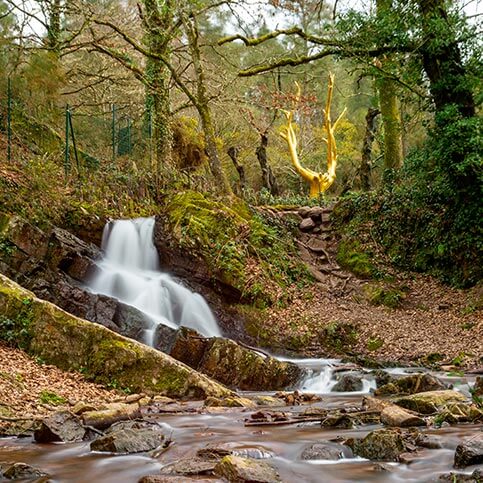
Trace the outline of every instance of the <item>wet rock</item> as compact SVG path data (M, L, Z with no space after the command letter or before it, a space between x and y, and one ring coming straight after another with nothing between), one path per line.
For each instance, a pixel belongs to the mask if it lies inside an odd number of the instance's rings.
M312 230L316 227L316 223L314 222L312 218L305 218L300 222L299 227L300 231L304 232L308 232Z
M296 390L292 392L287 392L281 391L276 393L274 397L285 400L285 405L291 406L305 403L309 403L321 401L322 399L321 397L315 394L311 393L304 393Z
M453 483L481 483L483 480L483 471L480 469L475 469L472 474L453 473L453 472L448 474L440 475L436 482Z
M415 374L396 379L394 378L388 383L376 389L374 394L377 396L385 396L403 394L412 394L433 391L439 391L448 389L448 386L435 377L428 374Z
M79 442L83 440L86 432L79 418L70 412L66 411L59 411L41 421L40 427L34 431L34 440L39 443L62 442Z
M80 415L86 412L91 411L96 411L98 408L89 403L82 401L77 401L73 407L72 406L71 412L76 415Z
M394 430L384 429L380 429L371 432L361 440L355 440L353 450L356 455L372 460L381 461L398 461L400 455L406 451L403 439L400 433Z
M90 444L91 451L95 451L126 454L127 453L136 453L149 451L154 449L162 444L164 437L160 430L155 428L133 429L123 429L115 430L97 439Z
M473 465L483 464L483 434L481 433L475 436L468 439L456 447L454 459L454 468L462 468Z
M473 390L473 394L479 397L483 397L483 376L477 376L475 382L475 384Z
M432 449L439 449L443 448L441 440L438 436L419 433L415 439L415 443L419 446L423 448Z
M354 418L347 414L341 414L337 412L336 413L327 415L321 422L321 427L328 427L344 429L350 429L354 428L355 424Z
M209 444L204 448L197 451L197 456L203 459L217 460L221 460L223 457L231 455L247 458L258 459L268 459L273 457L274 453L262 447L247 447L239 448L235 443L223 443L221 444Z
M379 388L379 387L387 384L394 381L396 379L392 375L385 371L381 369L377 369L371 372L373 375L376 382L377 387Z
M423 392L395 399L394 403L404 408L423 414L434 414L437 410L450 403L466 401L466 397L462 394L456 391L450 390L445 390L441 391L437 391Z
M42 478L41 482L42 481L47 481L47 478L51 475L39 469L22 462L12 463L6 463L0 462L0 480L2 477L8 480L27 480L31 481L35 478L35 481L40 481L37 479Z
M187 483L191 482L198 483L223 483L223 481L218 479L209 478L201 478L195 477L191 478L186 476L175 476L167 475L163 476L155 475L149 475L145 476L138 481L138 483Z
M254 396L253 400L257 406L279 406L283 403L277 398L270 396Z
M191 458L183 458L165 466L161 471L162 473L184 475L188 476L191 475L212 475L216 465L217 464L215 460L204 459L197 457L193 457Z
M209 407L241 407L252 408L256 407L256 403L246 398L235 396L231 397L221 398L211 397L206 398L204 402L204 406Z
M93 427L97 429L106 429L114 423L118 421L128 420L137 418L141 416L138 404L111 403L106 408L99 410L83 412L82 418L85 425Z
M231 387L235 387L242 390L276 390L295 385L305 372L300 367L293 363L281 361L271 357L265 357L255 351L241 346L230 339L215 338L210 341L202 360L197 369L218 381Z
M456 403L449 403L442 407L435 418L435 424L440 425L443 423L455 424L467 422L471 422L475 423L479 422L483 422L483 410L473 404L458 402Z
M333 392L350 392L361 391L363 388L363 384L361 376L356 375L352 374L344 374L340 376L338 381L335 385L331 390Z
M182 327L177 331L175 339L169 353L173 357L178 360L183 362L189 366L196 369L200 366L201 361L209 344L209 339L202 337L199 333L192 329L184 327Z
M352 450L347 446L329 441L321 441L311 445L304 449L301 455L301 460L337 460L344 457L349 458L353 457Z
M226 456L215 466L215 474L226 479L231 483L278 483L281 481L279 476L275 469L269 464L263 461L233 456Z
M387 406L381 411L380 417L381 423L388 425L386 426L399 427L426 426L427 425L424 419L396 405L391 404Z

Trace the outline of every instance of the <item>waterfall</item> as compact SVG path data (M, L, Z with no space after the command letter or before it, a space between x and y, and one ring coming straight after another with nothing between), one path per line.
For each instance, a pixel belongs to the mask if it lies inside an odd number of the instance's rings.
M216 321L208 305L202 296L192 292L172 279L169 275L160 271L158 255L153 242L154 217L129 220L117 220L109 222L104 228L102 241L103 257L97 264L97 269L87 288L94 293L110 296L141 311L147 320L151 322L151 329L146 331L146 343L152 346L156 328L160 323L175 329L181 326L190 327L206 337L220 336L221 334Z

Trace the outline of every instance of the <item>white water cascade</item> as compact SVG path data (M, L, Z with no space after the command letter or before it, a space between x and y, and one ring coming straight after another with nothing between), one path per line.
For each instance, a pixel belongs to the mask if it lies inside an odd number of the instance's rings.
M88 287L93 293L104 294L139 309L152 324L151 329L146 331L146 344L152 345L157 325L163 324L174 329L184 326L194 329L204 336L212 337L221 335L218 325L208 305L202 296L191 291L173 280L168 274L160 272L158 254L153 242L154 218L139 218L131 220L117 220L109 222L104 229L102 242L103 258L97 262L97 270Z

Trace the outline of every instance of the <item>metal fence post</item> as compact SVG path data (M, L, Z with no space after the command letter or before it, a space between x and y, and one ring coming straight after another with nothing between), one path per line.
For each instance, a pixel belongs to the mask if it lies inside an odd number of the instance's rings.
M7 83L7 94L8 98L7 103L7 157L9 164L11 161L11 155L12 133L11 125L12 109L12 104L11 83L11 79L9 75Z
M116 108L115 104L112 104L112 109L111 128L112 148L112 159L113 163L115 161L116 153L116 134L115 130L116 122Z
M65 110L65 151L64 166L65 176L67 177L70 171L70 159L69 136L69 132L70 126L69 119L70 115L69 106L67 103Z
M79 178L81 178L81 169L78 154L76 145L75 136L72 120L72 115L69 109L68 112L68 118L69 124L72 140L77 169Z

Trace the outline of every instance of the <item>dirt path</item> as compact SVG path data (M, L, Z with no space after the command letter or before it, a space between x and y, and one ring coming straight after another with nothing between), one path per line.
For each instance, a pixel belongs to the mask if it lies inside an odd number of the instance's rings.
M471 368L483 366L483 314L482 308L483 287L475 287L470 290L458 290L445 286L430 276L404 273L388 268L391 282L377 282L358 278L341 268L336 261L338 239L330 228L330 213L321 213L321 219L310 229L300 233L299 240L300 255L316 278L316 284L310 289L295 290L293 300L284 308L269 308L264 340L277 340L281 347L289 347L308 355L327 356L340 354L341 343L346 352L376 359L403 363L431 356L441 364ZM377 304L371 298L375 290L397 290L401 297L396 309Z

